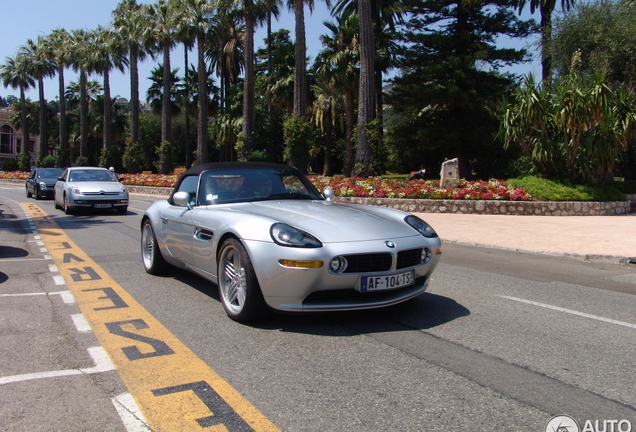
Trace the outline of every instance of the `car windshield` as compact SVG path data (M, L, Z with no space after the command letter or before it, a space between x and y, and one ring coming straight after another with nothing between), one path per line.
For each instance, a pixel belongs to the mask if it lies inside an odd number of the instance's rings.
M44 170L39 170L37 173L37 178L56 178L60 176L64 170L60 169L46 169Z
M199 191L197 200L200 205L218 204L270 200L295 199L319 200L324 199L307 178L293 169L278 168L241 168L237 169L210 170L200 174Z
M72 170L69 177L69 181L74 182L116 182L117 180L111 172L107 170L93 169L84 169L80 170Z

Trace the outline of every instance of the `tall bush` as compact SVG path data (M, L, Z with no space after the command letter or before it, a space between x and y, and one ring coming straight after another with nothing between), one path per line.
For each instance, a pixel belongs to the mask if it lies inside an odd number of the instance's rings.
M519 145L532 162L536 173L551 178L563 177L576 184L591 184L612 180L614 169L636 127L636 112L634 108L634 94L624 85L618 84L613 88L608 85L600 74L588 75L578 73L565 76L553 86L550 92L540 88L529 76L512 101L504 100L500 106L501 125L498 133L506 148L514 144Z

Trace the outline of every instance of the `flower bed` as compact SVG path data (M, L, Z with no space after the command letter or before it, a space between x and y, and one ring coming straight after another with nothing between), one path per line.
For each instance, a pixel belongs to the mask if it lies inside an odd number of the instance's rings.
M461 180L458 188L454 189L440 187L440 182L436 180L422 180L388 179L380 177L359 178L359 177L346 178L339 176L332 177L318 176L308 176L313 184L320 190L330 186L338 197L347 197L393 198L428 199L482 200L497 200L526 201L530 199L529 195L522 189L513 187L501 180L477 181L471 181Z
M313 184L321 191L328 187L332 188L338 197L398 198L419 199L485 200L524 201L528 201L530 197L525 190L508 185L505 181L492 179L488 181L471 181L461 180L458 188L454 189L440 187L438 180L420 180L390 179L379 177L362 178L358 177L347 178L340 176L329 177L314 175L309 177ZM121 174L124 185L155 187L173 187L178 179L178 175L142 174ZM0 179L26 180L29 172L6 172L0 171Z

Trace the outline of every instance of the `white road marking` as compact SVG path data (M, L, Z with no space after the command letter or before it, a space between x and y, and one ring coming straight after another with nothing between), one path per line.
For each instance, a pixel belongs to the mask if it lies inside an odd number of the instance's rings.
M49 378L87 374L91 374L105 372L114 370L115 368L103 347L102 346L88 348L87 350L96 366L90 368L74 369L51 371L40 372L1 377L0 378L0 385L31 380Z
M64 303L69 304L75 304L75 298L69 290L65 291L50 292L24 293L0 294L0 297L12 297L33 296L56 295L60 295Z
M63 277L64 276L58 275L54 275L53 278L55 284L58 285L65 285L66 283Z
M595 315L585 313L556 306L541 303L515 297L507 296L497 296L504 298L515 301L549 309L595 320L626 327L636 329L636 324L629 323L621 321L611 319Z
M151 432L151 430L147 423L147 421L144 416L139 407L130 393L125 393L110 399L111 400L121 419L124 426L128 432Z
M74 314L70 315L78 332L83 333L88 333L92 331L92 329L89 324L85 317L82 313L76 313L78 314Z

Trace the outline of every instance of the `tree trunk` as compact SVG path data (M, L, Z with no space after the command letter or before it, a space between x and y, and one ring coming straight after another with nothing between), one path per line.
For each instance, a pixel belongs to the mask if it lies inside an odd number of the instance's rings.
M162 117L161 140L163 142L170 141L171 137L171 84L170 57L170 47L169 42L165 41L163 43L163 82L162 105Z
M324 115L326 116L325 127L325 150L323 168L322 174L325 176L330 176L333 174L332 169L332 159L331 155L333 144L333 122L331 106L330 105L328 112Z
M277 160L276 151L276 145L274 141L273 116L274 118L274 105L271 96L267 95L268 126L268 160L274 162ZM271 84L270 80L273 75L272 66L272 48L271 46L272 42L271 38L272 30L272 26L271 21L272 15L271 11L268 11L267 18L267 67L268 73L267 77L268 83L268 91Z
M355 159L355 148L353 138L354 133L355 117L355 96L353 88L349 87L346 92L345 97L346 125L346 134L345 155L343 165L343 175L350 178L353 174L353 167Z
M304 15L304 4L303 0L293 0L295 20L295 35L296 39L295 52L294 92L293 111L294 117L299 118L304 116L306 111L307 99L306 66L306 41Z
M131 91L131 143L135 143L139 141L140 117L139 82L138 65L138 47L131 47L130 55Z
M552 21L551 16L553 9L550 9L546 2L541 2L540 12L541 18L541 53L542 79L543 87L547 89L551 87L552 79L552 66L551 43Z
M207 72L204 55L205 53L205 33L200 31L197 35L198 67L198 113L197 136L197 163L204 163L209 161L208 146L208 135L207 126L208 122L207 105Z
M168 158L169 155L166 154L166 147L162 144L171 140L171 92L170 49L170 45L168 41L164 41L162 45L163 47L163 83L162 106L161 146L160 163L159 170L161 174L168 174L170 170Z
M245 160L252 150L252 137L254 130L255 115L254 110L255 99L254 92L254 34L255 18L252 13L245 13L246 28L245 41L245 71L243 101L243 121L242 132L244 145L242 151L242 156Z
M104 155L108 158L110 157L109 152L112 146L112 123L111 100L110 92L109 73L108 69L104 69L103 72L104 92L103 101L104 104L103 109L103 145ZM106 161L110 164L110 159Z
M79 157L88 157L88 130L89 126L88 121L88 106L87 83L86 71L80 71L80 142Z
M40 76L38 80L39 98L39 131L40 143L38 159L43 160L48 154L48 133L47 129L46 108L46 102L44 94L44 85L42 76Z
M187 91L183 103L185 126L185 164L186 168L190 168L192 161L192 152L190 136L189 132L190 128L190 95L189 91L190 87L189 78L189 56L188 54L189 48L185 41L183 45L184 49L184 84Z
M30 145L29 127L26 102L25 89L23 86L20 86L20 95L21 117L22 146L21 152L23 155L29 155L30 153L29 149ZM20 167L23 169L29 167Z
M68 149L67 122L65 89L64 70L64 65L59 63L58 68L59 98L59 146L63 156L62 166L66 166L70 164Z
M360 0L358 4L360 19L360 84L358 114L358 145L356 153L354 172L357 175L362 175L366 176L371 174L372 154L372 146L367 132L366 127L374 118L375 107L374 86L374 61L375 47L371 13L371 7L370 0Z

